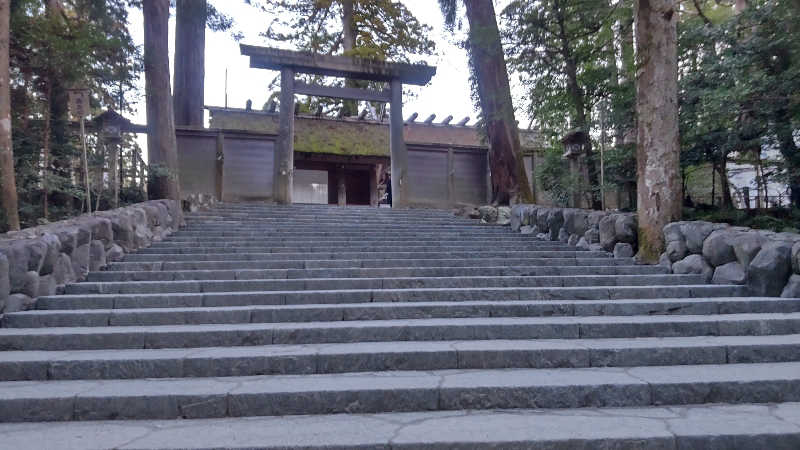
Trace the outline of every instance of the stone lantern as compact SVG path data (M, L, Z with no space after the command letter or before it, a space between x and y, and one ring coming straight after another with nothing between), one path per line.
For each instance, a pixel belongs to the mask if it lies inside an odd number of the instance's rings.
M567 132L561 140L565 150L563 157L569 161L570 173L575 179L586 180L588 173L588 168L585 159L584 146L588 139L588 135L584 129L576 128ZM573 185L571 207L579 208L588 206L584 204L583 193L579 185Z

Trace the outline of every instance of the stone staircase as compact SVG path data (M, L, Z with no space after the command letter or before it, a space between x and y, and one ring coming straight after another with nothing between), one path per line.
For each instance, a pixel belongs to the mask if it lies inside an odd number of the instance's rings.
M750 298L742 286L706 285L698 275L668 275L663 267L635 265L634 261L514 234L506 227L481 225L443 211L225 204L211 211L189 215L184 230L68 287L63 295L40 298L37 310L5 315L0 332L0 433L0 448L279 448L800 448L800 402L800 372L800 299Z

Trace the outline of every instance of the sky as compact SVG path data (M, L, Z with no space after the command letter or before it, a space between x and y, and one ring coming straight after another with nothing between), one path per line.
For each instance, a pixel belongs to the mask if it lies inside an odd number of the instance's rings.
M471 101L466 52L457 46L457 41L464 38L464 32L445 30L441 13L436 0L403 0L402 2L420 22L430 26L432 30L429 37L436 43L436 51L434 55L418 57L437 68L436 74L428 85L421 87L410 87L411 95L404 95L403 113L407 117L416 111L419 115L418 120L423 120L431 114L437 114L436 123L451 114L456 122L469 115L473 124L478 114ZM228 32L214 32L206 30L205 104L211 106L225 106L226 69L227 73L227 106L244 108L247 100L252 99L254 109L260 109L269 96L268 84L277 76L278 72L249 68L249 58L240 54L239 45ZM272 17L240 0L218 0L213 2L214 6L234 19L236 30L242 32L245 36L241 43L256 45L268 45L258 34L265 29ZM137 45L143 45L143 27L141 10L131 9L129 19L129 29ZM134 122L142 124L146 122L144 99L143 95L136 106ZM170 19L170 55L174 50L174 34L175 20L173 15ZM146 137L140 134L139 141L142 148L146 148ZM507 0L496 1L496 7L499 12ZM528 122L525 117L518 117L524 127ZM139 82L142 94L144 91L144 77ZM516 105L518 109L526 105Z

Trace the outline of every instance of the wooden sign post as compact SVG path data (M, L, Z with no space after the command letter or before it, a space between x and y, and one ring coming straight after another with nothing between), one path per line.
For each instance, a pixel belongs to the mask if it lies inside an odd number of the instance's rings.
M84 170L84 178L86 190L86 208L87 212L92 212L91 199L87 149L85 131L85 116L89 114L90 90L82 88L68 89L69 97L69 103L70 111L73 117L78 117L80 122L80 130L82 146L82 162Z

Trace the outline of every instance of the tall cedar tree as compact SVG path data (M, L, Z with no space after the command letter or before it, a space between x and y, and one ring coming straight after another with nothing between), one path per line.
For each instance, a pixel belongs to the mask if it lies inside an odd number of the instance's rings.
M492 204L508 204L512 202L532 203L534 198L526 175L520 147L519 131L515 119L506 65L493 5L491 1L479 0L464 0L469 29L467 47L470 57L470 68L476 85L489 146L489 164L491 172L492 196ZM457 12L457 0L438 0L447 24L451 27L455 24Z
M148 132L147 142L148 146L149 166L148 194L151 199L170 199L180 202L180 194L178 174L178 162L173 110L173 103L170 86L168 39L169 0L143 0L144 29L144 55L146 103Z
M0 190L0 197L7 228L11 230L19 230L20 226L12 144L10 89L9 54L10 0L0 0Z
M205 59L205 34L207 11L207 0L176 0L176 19L174 69L174 97L175 125L203 126Z
M639 252L638 257L644 262L655 263L664 249L663 227L671 222L680 220L682 212L682 186L679 173L680 154L678 120L677 63L677 38L678 6L676 0L637 0L635 11L637 63L639 67L636 80L637 96L636 108L638 120L637 149Z

